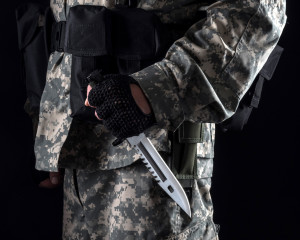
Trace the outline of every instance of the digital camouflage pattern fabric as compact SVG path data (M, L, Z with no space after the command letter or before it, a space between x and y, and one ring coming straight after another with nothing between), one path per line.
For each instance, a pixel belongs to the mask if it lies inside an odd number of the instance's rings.
M100 239L151 239L160 240L164 239L173 240L194 240L205 239L214 240L218 239L215 226L212 221L212 202L209 192L211 184L211 176L203 174L200 179L194 180L194 186L192 190L193 199L190 201L192 214L191 220L179 207L159 186L154 180L151 174L141 161L137 161L129 166L122 168L88 173L82 170L73 171L71 170L66 170L64 182L64 206L65 212L63 222L64 226L63 239L89 239L93 240ZM201 169L201 173L210 172L207 166Z
M206 2L190 1L160 1L138 1L138 7L157 12L163 22L170 23L170 15L174 16L174 20L187 21L196 16L195 12L202 5L202 10L206 10L208 18L197 22L189 29L185 35L174 43L163 60L137 73L132 75L140 84L149 100L154 111L158 126L148 131L148 135L158 150L170 152L170 145L167 139L167 130L175 130L185 120L196 122L218 123L230 117L234 112L240 100L249 87L279 39L286 20L285 11L285 1L260 1L256 0L242 1L218 1L209 6L205 6ZM74 136L80 123L71 124L69 94L68 89L58 91L55 96L61 100L54 103L50 103L54 97L54 89L60 89L63 81L66 86L70 85L71 73L65 65L65 60L72 61L67 53L52 53L47 78L47 82L42 99L38 131L35 147L37 160L37 169L55 171L60 167L78 168L84 166L93 169L97 166L108 169L116 168L130 164L136 160L134 150L126 143L113 150L110 143L115 139L108 133L99 136L99 125L90 125L86 127L87 132L98 132L94 136L94 141L74 144L72 138L67 136ZM70 7L80 4L100 5L112 8L114 1L85 1L51 1L51 6L58 21L65 20ZM82 155L79 161L70 161L73 152L93 152L93 158L88 158ZM106 140L99 146L99 138ZM55 81L51 80L55 71ZM199 144L200 148L209 144ZM120 158L125 160L111 161ZM182 11L189 7L190 11ZM128 150L132 152L128 158ZM55 120L51 121L50 114ZM90 146L91 142L98 143ZM61 135L57 137L53 133Z
M71 71L71 55L62 53L51 54L49 61L46 83L43 94L41 99L39 121L39 125L37 131L35 145L36 165L36 169L41 170L45 169L50 170L57 169L58 161L61 148L68 135L68 129L70 128L71 122L69 104L70 81ZM48 120L45 124L41 124L44 120Z
M133 75L142 87L153 108L160 127L175 129L184 121L218 123L232 116L236 109L240 100L248 89L255 77L262 67L278 41L286 20L284 13L285 9L284 1L254 1L219 1L206 8L208 18L193 25L182 38L176 41L171 47L163 60Z
M146 134L158 150L169 154L171 150L167 132L176 130L184 121L199 122L203 124L203 142L197 144L197 173L193 180L191 203L193 217L190 221L171 200L166 197L139 160L139 156L126 142L115 148L110 145L115 138L101 125L80 122L71 119L69 96L71 76L71 54L54 52L50 58L45 89L42 97L35 146L37 163L35 168L47 171L57 171L59 167L66 168L65 189L64 239L193 239L209 240L218 238L216 229L212 219L213 209L209 192L213 168L213 150L215 138L215 124L225 120L234 114L240 100L248 89L278 41L286 22L285 7L285 0L237 0L207 1L185 0L139 0L138 7L155 12L165 24L193 23L184 35L175 41L168 51L164 59L132 75L139 83L152 106L158 125L147 130ZM80 4L97 5L113 9L115 0L51 0L51 7L57 21L66 21L70 7ZM207 19L197 19L199 10L207 12ZM70 169L77 169L76 179ZM74 184L74 178L78 181L77 188ZM80 202L75 190L79 191Z

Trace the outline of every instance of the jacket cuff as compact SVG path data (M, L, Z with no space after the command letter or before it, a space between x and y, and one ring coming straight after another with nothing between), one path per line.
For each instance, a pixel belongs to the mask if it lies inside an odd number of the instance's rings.
M173 81L170 81L164 71L160 68L158 64L154 64L138 72L131 75L139 84L149 101L155 116L158 126L161 128L169 130L174 131L179 127L184 120L184 114L181 107L180 103L180 99L178 95L178 87L173 84Z

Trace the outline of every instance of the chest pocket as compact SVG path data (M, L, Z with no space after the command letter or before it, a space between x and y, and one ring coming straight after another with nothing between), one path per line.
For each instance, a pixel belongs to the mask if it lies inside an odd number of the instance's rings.
M214 124L208 123L194 123L186 121L172 134L172 154L170 166L172 171L178 180L184 185L189 185L187 180L197 179L202 178L207 178L212 176L213 161L214 153Z

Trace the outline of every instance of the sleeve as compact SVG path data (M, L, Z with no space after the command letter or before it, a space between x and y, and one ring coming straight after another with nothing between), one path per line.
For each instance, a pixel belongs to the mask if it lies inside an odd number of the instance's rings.
M139 82L153 109L159 127L175 131L183 121L220 123L234 114L241 99L266 61L278 41L286 22L285 7L285 0L222 0L214 3L206 8L207 18L198 22L191 26L184 36L173 43L163 60L140 71L131 75Z

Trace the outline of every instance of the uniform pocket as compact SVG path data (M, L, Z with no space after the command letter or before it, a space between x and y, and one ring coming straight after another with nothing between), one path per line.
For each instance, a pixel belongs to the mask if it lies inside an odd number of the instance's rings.
M218 235L214 224L209 218L204 222L199 222L192 226L184 230L184 231L177 235L166 238L165 240L219 240Z

